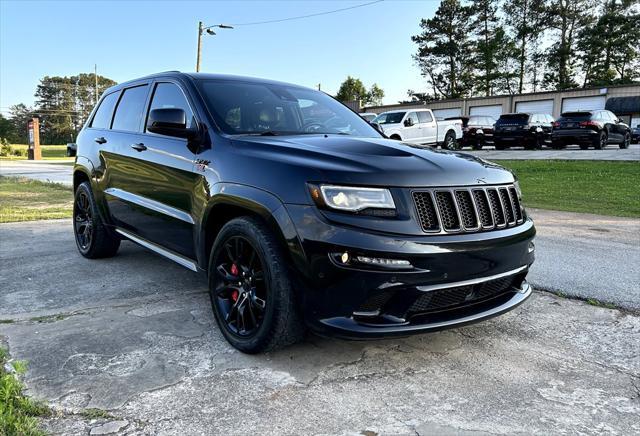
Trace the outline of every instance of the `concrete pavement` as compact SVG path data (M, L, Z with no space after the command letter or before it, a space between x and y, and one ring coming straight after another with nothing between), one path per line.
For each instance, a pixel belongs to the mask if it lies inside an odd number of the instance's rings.
M601 308L539 292L520 308L494 320L454 330L402 339L368 342L348 342L309 335L304 343L272 354L246 356L226 345L213 320L204 278L125 241L117 257L96 261L85 260L76 253L69 220L0 225L0 341L7 344L13 357L31 362L26 379L29 394L50 401L58 413L44 424L52 433L81 434L115 431L127 434L414 434L631 434L640 432L640 354L640 318L636 314ZM562 263L556 253L567 236L585 248L582 254L601 258L606 246L580 234L579 227L565 226L556 231L555 220L580 224L579 218L533 211L539 230L537 261L531 279L547 287L566 276L566 272L550 273ZM633 225L615 220L604 224L620 245L634 230ZM636 257L623 256L619 269L602 278L612 285ZM595 277L574 272L570 286L586 286ZM89 418L81 412L89 408L106 409L112 417ZM634 247L631 241L619 250L626 253ZM566 255L576 251L568 242Z
M19 176L41 181L46 182L51 182L60 183L71 186L72 182L73 161L63 160L30 161L14 160L0 160L0 176Z

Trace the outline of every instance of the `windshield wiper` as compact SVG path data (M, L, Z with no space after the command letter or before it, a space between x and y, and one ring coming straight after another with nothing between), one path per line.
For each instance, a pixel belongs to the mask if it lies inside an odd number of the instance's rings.
M278 136L279 134L273 131L269 130L258 133L258 136Z

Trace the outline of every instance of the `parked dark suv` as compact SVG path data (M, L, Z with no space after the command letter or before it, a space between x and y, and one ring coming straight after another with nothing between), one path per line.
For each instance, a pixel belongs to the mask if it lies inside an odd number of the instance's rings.
M614 114L607 110L599 110L595 111L586 111L564 112L554 125L553 138L553 143L555 148L562 148L569 144L579 144L581 149L588 149L591 145L596 149L604 149L609 143L618 144L621 149L627 149L631 141L631 130L629 126L623 122Z
M189 269L207 273L213 312L224 336L239 350L252 353L277 348L299 340L307 325L321 333L350 338L370 338L417 333L464 325L501 314L522 303L532 292L524 278L534 259L534 225L523 210L518 184L512 173L497 165L462 154L421 148L386 139L354 112L324 93L290 84L232 76L168 72L124 83L107 90L77 139L78 151L74 168L74 229L77 246L83 257L96 258L115 255L122 239L129 239ZM332 120L330 128L322 120Z
M514 146L524 146L525 149L540 149L545 145L552 146L552 140L553 118L550 114L536 113L513 113L501 115L495 124L494 131L494 145L497 150L502 150Z

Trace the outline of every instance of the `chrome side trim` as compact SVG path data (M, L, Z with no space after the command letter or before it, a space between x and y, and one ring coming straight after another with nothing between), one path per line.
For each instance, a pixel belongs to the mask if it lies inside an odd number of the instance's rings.
M466 286L485 282L501 278L508 276L517 274L527 269L526 265L516 269L506 272L490 276L480 278L472 279L456 282L441 284L418 286L416 287L419 291L426 292L437 290Z
M198 271L196 263L180 255L151 242L141 238L127 231L120 228L115 228L116 232L122 235L136 243L181 265L193 271L197 272Z
M104 192L112 196L120 199L146 208L191 224L195 223L190 214L179 209L168 206L166 204L117 188L107 188Z

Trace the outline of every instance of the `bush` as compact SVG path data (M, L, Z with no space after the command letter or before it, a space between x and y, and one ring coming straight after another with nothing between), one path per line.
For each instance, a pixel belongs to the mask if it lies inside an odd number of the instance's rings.
M28 153L26 148L18 148L11 145L6 138L0 138L0 157L27 157Z

